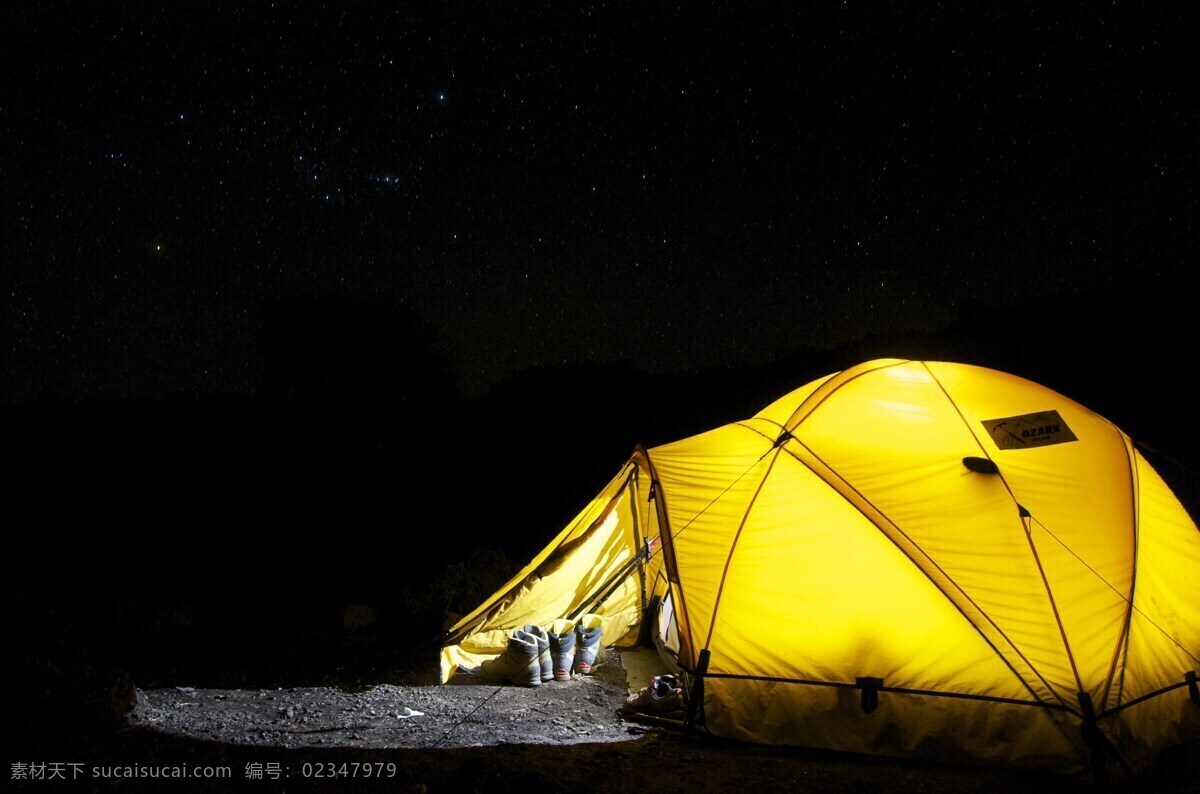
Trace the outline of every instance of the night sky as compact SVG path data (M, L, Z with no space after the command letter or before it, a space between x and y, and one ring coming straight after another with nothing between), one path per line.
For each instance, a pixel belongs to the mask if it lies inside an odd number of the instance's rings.
M468 395L537 364L628 362L652 373L756 363L802 348L825 348L884 329L933 329L955 320L965 300L1001 307L1181 272L1196 249L1198 112L1184 14L1172 4L952 4L835 3L761 7L604 3L295 4L10 3L5 11L0 126L2 400L153 397L176 394L255 394L264 380L261 325L271 303L299 295L341 299L418 319L430 329Z

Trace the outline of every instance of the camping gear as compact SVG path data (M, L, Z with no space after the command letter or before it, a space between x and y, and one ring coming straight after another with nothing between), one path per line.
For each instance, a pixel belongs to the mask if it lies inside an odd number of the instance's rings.
M534 624L525 624L524 631L534 637L537 645L540 671L540 679L543 683L553 679L553 672L548 633L542 628Z
M644 715L666 719L682 719L684 715L684 692L675 675L666 674L653 677L650 684L629 698L619 711L623 716L631 716Z
M594 669L598 664L598 658L601 648L602 620L599 615L591 614L586 614L581 617L575 630L576 634L576 639L574 661L574 671L583 675L591 675Z
M506 649L496 658L483 661L480 667L483 677L491 681L501 683L509 681L520 686L535 687L541 685L541 668L538 655L537 638L523 630L516 630L509 636Z
M553 679L557 681L570 681L575 655L575 637L574 624L566 620L560 619L552 622L548 631L548 636L552 663Z
M687 687L689 728L752 742L798 744L846 751L989 761L1068 769L1115 752L1131 766L1145 766L1159 749L1200 736L1200 531L1130 438L1106 419L1045 386L976 365L879 359L821 378L787 394L748 419L651 449L641 448L567 527L515 577L450 630L441 649L442 679L503 649L509 631L526 623L597 614L607 643L628 648L643 636L676 665Z

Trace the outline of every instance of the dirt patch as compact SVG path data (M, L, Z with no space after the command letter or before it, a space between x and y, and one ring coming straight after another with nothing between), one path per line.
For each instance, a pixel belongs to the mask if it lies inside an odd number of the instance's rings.
M635 737L616 712L627 696L626 677L618 659L598 668L595 675L529 688L490 684L477 674L457 674L447 686L411 686L381 685L359 692L347 692L330 686L271 690L235 690L180 687L139 692L130 720L133 725L177 736L231 744L281 748L350 747L371 749L472 747L503 744L556 745L626 741Z

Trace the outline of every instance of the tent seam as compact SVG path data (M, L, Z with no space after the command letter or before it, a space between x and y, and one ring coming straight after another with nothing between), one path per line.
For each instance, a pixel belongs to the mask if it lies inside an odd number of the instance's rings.
M794 440L826 468L835 475L866 504L925 556L929 562L993 627L1017 655L1046 687L1047 691L1066 708L1074 713L1065 703L1055 690L1011 639L956 581L915 541L881 510L849 483L808 446L793 436ZM869 523L896 547L898 551L928 579L935 589L945 597L989 646L1015 677L1038 702L1043 701L1025 679L982 630L941 586L870 516L824 477L784 445L783 449L798 462L826 484Z
M750 514L778 458L778 449L776 452L748 503L733 539L723 568L720 582L714 598L714 604L704 648L709 650L714 632L724 587L725 585L735 551Z
M1077 694L1084 691L1078 670L1053 593L1051 589L1038 553L1026 524L1022 519L1022 528L1044 587L1064 645L1064 649L1077 685ZM983 455L995 465L995 461L984 446L957 404L926 362L919 362L948 401ZM1022 506L1002 472L997 466L997 475L1015 506L1020 510Z
M663 568L666 572L668 590L674 594L676 602L675 614L680 636L681 651L686 650L684 662L690 665L694 647L691 634L690 617L675 555L674 538L670 524L665 492L647 447L639 443L635 449L635 460L639 454L644 459L652 490L655 495L655 512L659 525L660 548L663 555Z
M1122 434L1130 469L1131 483L1133 501L1134 535L1133 564L1130 587L1129 604L1122 636L1124 649L1119 646L1113 660L1113 667L1110 671L1104 701L1106 705L1111 692L1112 681L1116 668L1118 654L1121 658L1120 675L1117 681L1117 700L1116 707L1120 707L1124 692L1124 680L1128 666L1129 644L1132 632L1132 619L1136 594L1138 551L1140 544L1141 507L1140 502L1140 477L1137 470L1136 452L1133 448L1132 440Z
M912 363L912 360L901 360L890 364L883 365L857 373L835 385L817 401L809 411L793 425L791 424L800 410L819 392L819 388L807 397L793 412L788 421L784 423L784 430L792 434L827 401L845 386L866 375L905 364ZM846 371L843 371L831 376L830 381ZM826 385L829 381L822 385Z
M487 620L488 614L492 607L511 594L527 581L528 577L523 577L497 597L477 608L448 631L442 641L442 648L455 644L473 631L481 630ZM619 501L621 493L628 487L633 475L633 470L625 475L625 481L589 526L585 533L589 532L611 512ZM480 620L472 624L466 624L465 621L473 619L478 616ZM553 551L557 551L566 542L564 538L563 543L559 543ZM622 468L631 464L632 460L626 462ZM536 573L537 566L530 573ZM638 467L634 463L634 471Z
M751 427L743 422L736 422L735 425L751 432L765 439L770 443L774 444L776 440L756 429ZM778 425L778 423L774 423L782 429L784 429L782 425Z

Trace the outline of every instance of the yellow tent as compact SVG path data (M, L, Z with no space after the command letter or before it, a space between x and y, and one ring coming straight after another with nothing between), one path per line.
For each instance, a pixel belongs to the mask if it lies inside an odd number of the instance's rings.
M796 744L852 751L1076 767L1106 743L1132 766L1145 765L1161 747L1200 736L1200 533L1163 481L1115 425L1064 396L1018 377L978 367L940 362L877 360L808 383L746 420L649 450L640 448L604 490L521 572L451 630L442 651L442 678L502 651L510 629L594 610L603 615L606 644L633 645L642 629L675 654L690 683L692 725L715 734L754 742Z

